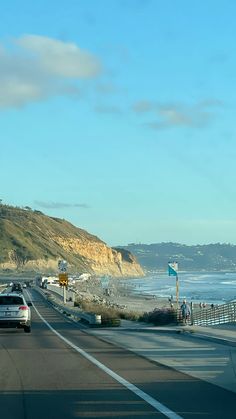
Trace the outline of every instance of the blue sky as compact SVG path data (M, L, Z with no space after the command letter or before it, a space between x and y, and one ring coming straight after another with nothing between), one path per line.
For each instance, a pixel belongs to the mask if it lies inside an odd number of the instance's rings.
M99 237L109 245L125 245L131 242L151 243L169 241L191 244L218 242L236 243L236 197L235 192L236 152L235 133L236 29L235 25L236 3L232 0L65 0L13 1L1 0L0 52L0 151L1 198L4 203L40 210L48 215L63 218Z

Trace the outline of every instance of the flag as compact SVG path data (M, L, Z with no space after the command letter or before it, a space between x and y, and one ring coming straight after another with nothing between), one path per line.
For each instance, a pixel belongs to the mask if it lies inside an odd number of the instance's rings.
M178 276L178 262L169 262L168 265L168 270L169 276Z

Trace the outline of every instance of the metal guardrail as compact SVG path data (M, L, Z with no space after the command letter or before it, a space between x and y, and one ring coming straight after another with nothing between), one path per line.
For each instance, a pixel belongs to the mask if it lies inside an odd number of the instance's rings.
M91 325L100 325L101 323L101 315L97 314L84 312L78 308L67 307L64 303L61 303L52 299L51 303L58 309L63 313L68 314L72 316L78 320L78 319L82 319L89 323ZM37 291L42 295L45 297L47 297L46 293L48 289L44 289L44 291L38 287L36 287ZM57 294L61 296L61 292L60 294L61 289L58 287L53 287L58 290ZM57 291L53 290L54 294L55 293ZM48 290L52 292L52 289Z
M101 315L91 313L87 313L79 310L73 309L68 308L70 307L61 306L57 306L64 312L74 317L74 318L86 320L90 325L100 325L101 323Z
M57 294L63 297L63 287L58 286L50 284L47 284L46 290L52 291ZM70 301L74 301L75 297L75 293L69 290L66 290L66 295L68 300Z
M230 302L225 304L219 305L215 305L209 308L192 309L191 318L191 323L194 325L206 326L223 324L227 323L236 322L236 302Z

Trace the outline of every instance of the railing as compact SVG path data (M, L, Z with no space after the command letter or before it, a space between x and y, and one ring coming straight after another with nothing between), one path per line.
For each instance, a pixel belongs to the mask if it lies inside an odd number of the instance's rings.
M197 308L192 308L190 323L194 325L208 326L213 325L223 324L227 323L236 322L236 302L230 302L225 304L209 307L211 308L203 308L195 309Z

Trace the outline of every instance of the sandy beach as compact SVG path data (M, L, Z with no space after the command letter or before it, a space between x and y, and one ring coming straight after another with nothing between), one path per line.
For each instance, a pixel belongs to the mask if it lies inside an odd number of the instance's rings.
M109 296L109 301L124 307L129 311L148 312L152 311L156 308L165 307L170 307L170 303L165 299L148 297L145 295L139 294L141 295L136 295L130 291L122 295L118 295L110 297Z
M156 308L170 307L170 303L168 299L158 297L137 292L135 288L127 285L122 281L115 279L110 281L108 287L101 286L100 280L90 279L86 281L76 284L78 298L107 306L111 306L129 311L140 312L148 312L152 311Z

